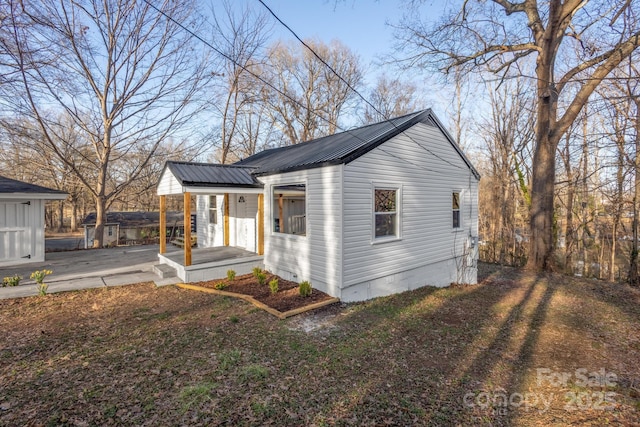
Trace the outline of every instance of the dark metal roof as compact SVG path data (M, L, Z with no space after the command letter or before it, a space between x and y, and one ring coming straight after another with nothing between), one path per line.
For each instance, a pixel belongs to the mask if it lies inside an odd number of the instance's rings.
M130 212L106 212L106 224L118 224L124 227L150 227L159 226L159 221L160 217L159 212L151 212L134 211ZM168 226L177 223L177 225L183 225L184 212L179 211L166 211L166 222ZM96 221L96 213L89 213L82 222L82 225L95 225Z
M349 163L418 123L438 128L477 178L481 177L430 108L388 120L289 146L265 150L231 165L178 162L168 161L166 165L182 185L208 187L212 186L245 187L262 187L255 177L265 175L301 170L324 166Z
M0 176L0 193L21 193L44 194L58 194L62 195L67 194L66 192L45 187L20 181L12 179L2 176Z
M253 168L234 165L229 165L168 161L165 165L179 181L182 185L195 187L202 186L239 187L263 187L252 174Z
M418 123L440 128L473 171L474 169L435 117L431 110L427 109L396 118L290 146L266 150L238 162L234 165L250 166L255 168L254 175L266 175L329 165L347 163L352 161Z

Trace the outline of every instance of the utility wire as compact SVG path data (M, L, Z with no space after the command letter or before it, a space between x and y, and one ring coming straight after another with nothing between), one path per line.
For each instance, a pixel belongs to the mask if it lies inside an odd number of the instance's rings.
M345 79L329 64L310 46L298 36L299 35L279 17L273 11L263 0L258 0L277 21L282 25L306 48L350 89L386 121L392 125L396 130L398 128L393 121L392 121L356 89ZM426 147L416 141L409 135L402 131L411 141L430 154L442 161L450 165L460 169L466 169L454 164L434 153Z
M297 100L281 90L268 81L263 78L219 49L167 14L148 0L143 0L147 5L169 20L196 39L215 52L236 65L275 91L300 107L312 113L317 117L338 129L349 134L353 137L366 144L368 142L349 130L341 127L336 123L314 112ZM260 0L259 0L270 12L277 20L296 36L312 53L352 90L384 118L384 121L389 123L396 129L398 129L397 125L378 110L356 90L350 85L328 64L312 49L306 44L285 24ZM407 132L402 131L411 141L435 157L448 164L460 169L466 169L442 158L414 140ZM420 168L431 172L435 172L425 168Z

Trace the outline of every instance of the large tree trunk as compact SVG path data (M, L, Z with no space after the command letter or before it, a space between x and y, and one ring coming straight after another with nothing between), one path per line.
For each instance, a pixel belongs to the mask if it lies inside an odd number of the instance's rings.
M636 131L635 140L635 151L634 173L635 177L634 181L633 204L633 225L632 223L633 237L632 248L630 260L629 283L634 286L640 285L638 273L638 254L639 220L638 215L640 214L638 204L640 201L640 131L640 100L635 101L636 107L635 130Z
M534 270L550 270L553 265L553 225L555 174L555 157L556 145L549 138L546 132L537 136L538 141L534 155L532 171L531 210L530 227L530 250L527 267Z
M70 226L71 232L74 232L78 230L77 222L78 210L78 204L77 200L73 200L72 203L72 212Z

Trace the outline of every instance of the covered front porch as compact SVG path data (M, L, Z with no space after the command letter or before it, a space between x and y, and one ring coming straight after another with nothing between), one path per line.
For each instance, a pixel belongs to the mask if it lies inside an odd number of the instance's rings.
M160 198L160 236L166 236L166 196L179 196L183 199L184 221L184 228L186 235L190 232L197 236L197 249L186 243L182 249L167 247L166 239L161 239L158 257L160 265L158 270L169 267L175 270L176 276L186 283L225 277L230 268L238 274L248 273L256 266L263 268L264 238L264 205L262 185L250 173L250 169L225 165L177 162L167 162L158 185L158 194ZM196 200L195 216L192 214L193 195ZM192 217L197 223L192 225Z

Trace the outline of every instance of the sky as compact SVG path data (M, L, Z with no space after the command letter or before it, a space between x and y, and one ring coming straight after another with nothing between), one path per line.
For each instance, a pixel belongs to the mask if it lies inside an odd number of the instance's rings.
M424 108L433 108L439 116L445 116L450 106L448 90L438 85L425 73L402 74L392 65L382 63L394 50L394 29L388 24L398 24L407 8L402 6L406 2L399 0L262 0L270 9L302 39L317 38L327 43L336 39L348 47L360 57L361 63L365 68L365 85L371 89L375 84L377 76L384 73L388 76L409 80L421 89L421 102ZM425 0L420 7L421 16L438 19L442 14L446 6L450 6L453 0ZM295 41L294 35L274 19L271 41L282 40ZM241 0L256 12L261 11L269 14L268 10L257 0ZM368 89L361 89L360 93L367 97Z
M340 41L361 57L362 63L367 69L367 83L372 84L381 68L374 63L392 52L394 43L393 28L387 24L399 22L403 14L402 1L398 0L262 0L268 7L302 39L317 38L327 43L335 39ZM420 9L428 15L438 17L449 0L429 0ZM293 40L294 36L274 19L273 36L274 41L278 39ZM258 0L245 0L250 7L268 12Z

